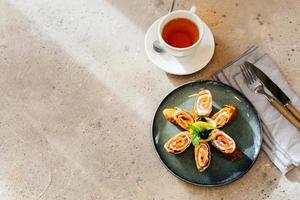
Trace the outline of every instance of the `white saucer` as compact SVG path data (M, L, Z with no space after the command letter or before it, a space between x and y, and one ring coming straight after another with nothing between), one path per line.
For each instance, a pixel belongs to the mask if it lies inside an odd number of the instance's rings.
M194 73L205 67L209 62L214 54L215 44L213 35L211 31L208 26L204 22L204 35L198 48L194 54L184 57L175 57L166 52L162 53L158 53L154 50L152 45L154 41L158 39L157 34L157 28L160 18L154 22L149 28L145 36L145 49L148 57L150 61L160 68L166 72L177 75L186 75Z

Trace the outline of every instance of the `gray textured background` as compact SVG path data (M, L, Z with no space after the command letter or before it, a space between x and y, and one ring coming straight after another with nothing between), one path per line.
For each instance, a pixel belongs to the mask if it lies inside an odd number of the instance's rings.
M210 64L201 72L190 76L180 77L169 75L154 67L147 59L144 49L144 36L148 26L159 17L167 12L170 2L159 0L148 1L134 0L130 1L120 0L33 0L29 1L17 0L0 0L0 170L0 200L69 199L105 200L116 199L176 200L189 199L205 200L258 199L300 199L300 169L293 170L285 177L275 168L263 152L250 172L238 181L225 187L213 188L204 188L192 186L177 179L164 168L154 153L150 138L150 128L153 114L161 99L176 86L187 81L206 78L252 45L260 45L279 65L281 70L296 93L300 95L299 45L300 17L300 2L292 0L268 0L260 1L218 0L178 1L176 8L187 9L193 4L199 7L197 13L212 29L217 44L215 54Z

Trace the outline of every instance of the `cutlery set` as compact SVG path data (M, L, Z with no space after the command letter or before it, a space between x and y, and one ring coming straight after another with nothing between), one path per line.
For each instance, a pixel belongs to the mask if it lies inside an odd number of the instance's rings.
M292 104L291 100L266 74L250 62L244 62L244 64L240 66L242 74L249 89L255 92L255 93L262 94L283 116L299 130L300 130L300 113ZM269 95L265 90L264 87L266 87L273 95L274 96Z

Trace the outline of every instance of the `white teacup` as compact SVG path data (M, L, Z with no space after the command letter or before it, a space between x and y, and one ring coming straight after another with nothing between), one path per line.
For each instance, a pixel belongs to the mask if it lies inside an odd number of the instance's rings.
M195 14L196 10L196 6L193 6L189 11L187 10L178 10L171 12L163 17L158 26L158 38L159 42L167 52L174 56L179 57L187 56L193 54L199 45L202 38L203 38L204 34L204 25L201 19ZM162 36L163 30L166 24L172 20L173 20L178 18L182 18L187 19L191 21L197 26L199 35L197 41L195 42L190 46L182 48L175 47L170 45L164 40Z

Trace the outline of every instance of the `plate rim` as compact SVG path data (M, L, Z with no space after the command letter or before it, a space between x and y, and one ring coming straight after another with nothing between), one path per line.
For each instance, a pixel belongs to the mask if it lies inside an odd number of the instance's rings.
M241 92L231 86L219 81L212 80L206 79L208 80L199 80L189 81L182 84L176 87L167 94L162 100L159 104L156 109L152 120L151 131L151 135L153 147L155 150L156 154L163 165L169 172L182 181L196 186L207 187L218 187L223 186L236 181L243 177L253 166L256 162L258 158L261 151L263 139L262 133L262 129L261 120L258 114L257 110L247 97ZM251 107L257 117L258 120L259 130L260 139L259 144L259 149L254 159L248 169L247 169L242 173L238 176L233 179L223 182L225 183L217 184L204 184L192 182L172 171L163 160L161 157L155 144L154 129L154 123L159 109L163 103L169 96L179 89L187 85L198 83L208 83L206 82L211 82L216 83L229 88L240 94L243 98L244 97Z

